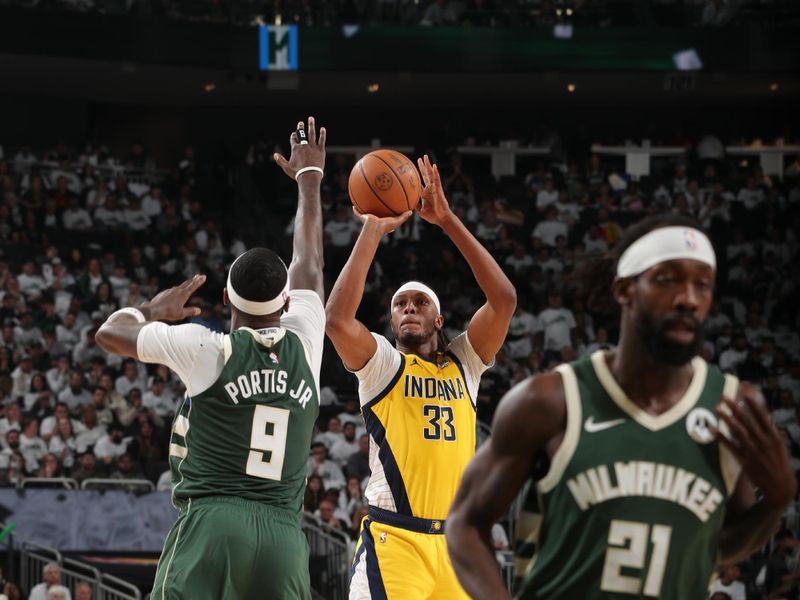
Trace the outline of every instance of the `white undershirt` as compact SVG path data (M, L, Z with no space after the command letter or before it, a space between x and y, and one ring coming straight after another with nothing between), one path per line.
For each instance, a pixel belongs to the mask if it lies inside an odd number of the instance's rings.
M169 325L155 321L141 328L137 340L137 353L140 361L147 363L164 364L176 373L184 384L189 395L194 396L206 390L217 380L225 364L224 340L227 335L211 331L203 326L195 324ZM289 310L281 316L281 326L297 335L303 344L306 356L319 390L319 376L321 365L325 326L325 311L321 300L316 293L310 290L290 290Z

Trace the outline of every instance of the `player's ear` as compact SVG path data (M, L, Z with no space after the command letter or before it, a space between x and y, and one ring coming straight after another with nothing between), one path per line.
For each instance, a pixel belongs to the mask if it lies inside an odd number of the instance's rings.
M443 327L444 321L444 316L440 314L435 319L434 324L435 328L437 331L441 331Z
M223 304L226 305L230 304L229 295L228 297L227 287L223 288Z
M287 297L286 301L283 307L282 312L285 313L289 311L290 301L291 300L290 297Z
M629 305L635 283L635 278L622 278L618 277L614 279L612 286L612 294L617 303L623 306Z

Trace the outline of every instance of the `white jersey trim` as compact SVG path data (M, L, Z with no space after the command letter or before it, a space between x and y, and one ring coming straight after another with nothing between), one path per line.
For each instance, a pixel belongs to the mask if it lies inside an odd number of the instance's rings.
M353 371L359 381L359 399L362 406L376 399L386 388L395 376L402 363L403 355L383 336L372 332L377 344L376 352L361 370ZM491 365L485 365L473 348L465 331L455 338L447 345L446 352L452 353L460 362L469 394L474 407L477 398L481 376Z

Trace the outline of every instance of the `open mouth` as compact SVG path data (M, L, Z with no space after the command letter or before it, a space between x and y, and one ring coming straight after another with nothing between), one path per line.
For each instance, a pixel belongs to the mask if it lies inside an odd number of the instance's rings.
M681 344L689 344L694 341L697 334L694 326L688 323L682 322L678 322L673 324L666 329L666 337L672 341Z

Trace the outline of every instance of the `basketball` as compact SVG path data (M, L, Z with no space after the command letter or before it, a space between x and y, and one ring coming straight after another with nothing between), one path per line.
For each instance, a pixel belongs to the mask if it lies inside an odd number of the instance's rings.
M352 203L361 213L374 215L380 217L396 216L416 208L420 200L421 188L420 176L416 167L410 159L401 153L388 149L378 149L364 156L355 164L350 174L348 186L349 195Z

